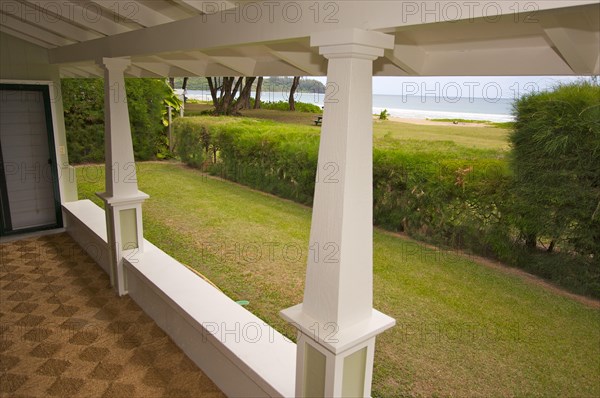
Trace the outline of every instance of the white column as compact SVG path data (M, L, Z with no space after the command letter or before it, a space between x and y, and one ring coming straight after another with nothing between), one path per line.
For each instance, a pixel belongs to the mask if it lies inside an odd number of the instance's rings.
M393 47L394 37L382 33L352 29L343 31L315 33L311 38L311 46L318 46L321 54L328 58L327 91L321 135L304 299L303 303L282 311L282 316L299 329L297 360L296 395L300 397L313 396L370 396L375 336L395 324L395 320L372 308L373 227L372 160L372 62L384 54L384 49Z
M106 219L111 268L110 273L111 283L120 296L127 293L126 281L123 269L123 258L128 258L134 261L135 255L143 250L142 202L149 196L138 190L136 166L134 160L134 156L125 87L124 71L130 64L130 60L113 58L103 58L99 64L104 68L105 108L105 192L97 195L105 202Z

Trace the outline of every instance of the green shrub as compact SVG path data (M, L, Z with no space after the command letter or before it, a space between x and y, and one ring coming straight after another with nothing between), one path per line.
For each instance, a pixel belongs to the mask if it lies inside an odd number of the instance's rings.
M203 134L206 130L202 127L198 128L191 118L177 118L173 123L175 137L173 149L176 155L179 156L182 161L191 166L198 167L202 166L205 150L203 147Z
M318 106L310 103L299 102L295 102L295 107L297 112L314 113L322 113L322 109ZM280 101L276 102L261 102L261 109L274 110L289 111L289 103L286 101ZM251 99L251 108L254 103L254 99Z
M516 198L513 189L513 174L506 160L489 151L469 149L450 142L425 143L417 142L393 146L382 143L376 147L373 154L374 224L392 231L405 232L412 236L441 246L467 250L477 254L501 260L547 278L575 292L600 297L600 273L597 268L575 256L565 253L551 254L527 251L519 241L519 231L516 225ZM176 120L174 127L177 140L176 150L180 157L189 164L198 166L198 159L204 159L204 170L224 178L307 205L312 204L315 184L319 139L319 130L313 127L246 118L222 117L194 117ZM555 269L557 263L564 263L564 269ZM182 149L179 143L185 143L186 149Z
M104 85L102 79L62 79L61 83L69 157L70 163L100 162L104 160ZM126 79L126 89L135 158L139 160L147 160L164 157L168 151L168 144L163 123L163 118L165 111L164 100L171 97L171 89L162 79Z
M589 257L599 263L600 255L600 87L589 83L581 82L557 87L554 91L530 94L519 100L515 106L516 125L511 138L513 149L511 163L515 175L514 190L516 196L515 209L515 222L532 248L538 240L551 242L562 251Z
M202 150L207 163L205 169L215 175L250 186L254 188L302 203L311 204L314 190L319 137L310 126L299 130L298 126L286 125L268 121L245 118L223 117L191 117L176 120L174 126L176 141L175 152L186 163L197 167L198 151ZM205 144L199 144L203 138ZM195 155L190 157L189 151Z
M467 246L479 252L489 249L493 242L486 241L486 231L490 230L501 217L501 211L497 206L509 179L505 161L494 159L457 160L450 150L445 153L415 152L411 150L376 148L374 152L374 218L376 224L391 230L404 232L459 247ZM176 151L183 161L193 166L194 156L191 161L188 152L199 153L201 132L206 130L210 143L203 146L205 155L213 147L219 158L208 168L212 173L243 184L302 203L311 204L315 185L319 137L313 128L245 118L220 118L198 117L177 120L174 125L177 139ZM187 149L180 149L180 141L186 143ZM189 143L189 137L197 143Z

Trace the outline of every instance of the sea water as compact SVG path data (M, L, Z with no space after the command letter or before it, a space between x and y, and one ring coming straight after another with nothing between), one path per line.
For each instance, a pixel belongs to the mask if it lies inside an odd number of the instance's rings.
M373 113L378 114L386 108L391 116L395 117L419 119L462 119L501 122L513 121L512 110L514 100L507 98L448 97L432 95L413 96L409 95L387 95L373 94ZM302 102L311 103L321 107L326 107L328 102L335 101L334 97L316 93L296 93L295 99ZM280 92L262 91L261 96L261 101L270 102L287 101L290 93ZM197 90L188 90L187 98L211 101L210 92ZM176 90L180 95L182 90Z

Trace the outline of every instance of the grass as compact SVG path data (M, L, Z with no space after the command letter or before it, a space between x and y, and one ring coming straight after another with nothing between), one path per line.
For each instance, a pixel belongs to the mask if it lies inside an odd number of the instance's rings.
M440 149L445 150L448 144L473 149L482 149L495 151L499 157L503 156L509 148L508 139L510 131L504 124L493 124L485 128L477 128L459 125L445 126L420 125L383 120L374 120L374 142L375 146L418 145L426 146L435 145L441 146ZM290 112L262 109L251 109L242 111L243 116L260 119L265 119L290 124L311 126L317 133L321 128L314 125L315 114L300 112ZM212 108L208 103L201 104L187 104L186 109L186 116L198 116L202 111Z
M477 120L469 119L456 119L440 118L438 119L426 119L428 120L438 122L450 122L454 123L454 122L458 123L475 124L482 124L491 123L488 121Z
M440 251L377 230L374 239L374 306L397 320L398 325L378 338L373 387L373 397L404 396L537 396L600 397L600 311L553 293L518 277L479 264L457 254ZM279 311L302 301L311 212L308 208L228 182L214 179L176 163L140 163L138 174L140 188L151 196L144 206L145 236L172 256L202 272L234 300L250 300L248 309L290 337L295 334L278 316ZM77 167L80 198L88 198L100 203L93 193L103 189L103 168L96 166Z
M499 156L503 156L509 147L508 140L509 130L497 127L476 128L469 126L443 126L420 125L381 120L374 120L374 145L415 145L415 141L420 141L427 146L437 143L449 143L472 149L494 150ZM272 120L283 123L307 125L312 126L318 132L321 127L314 127L314 114L295 112L285 112L259 109L261 110L245 110L241 113L247 117Z

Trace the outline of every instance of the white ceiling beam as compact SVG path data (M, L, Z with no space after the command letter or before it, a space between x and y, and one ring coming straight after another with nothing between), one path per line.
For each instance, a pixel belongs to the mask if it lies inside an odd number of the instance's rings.
M82 27L87 28L108 36L129 32L130 28L115 22L111 19L96 12L100 9L96 5L92 6L83 6L67 1L41 0L22 0L29 4L34 5L40 14L38 18L54 18L58 16L67 21L75 23Z
M207 63L203 61L197 60L180 60L164 59L164 62L171 66L175 67L187 73L179 77L201 76L206 76Z
M157 76L163 77L167 77L171 76L170 73L171 69L169 65L163 63L153 62L132 61L136 66L149 72Z
M132 76L130 77L147 78L164 78L166 77L161 74L156 73L149 69L144 68L138 65L132 64L126 69L125 74Z
M487 75L503 75L507 76L526 75L573 75L570 68L550 47L540 47L536 48L488 49L465 51L455 51L431 52L420 74L426 76L479 76L483 71Z
M220 1L192 0L175 0L177 3L186 5L192 8L205 14L210 14L219 12L225 10L231 9L236 7L235 2L229 1Z
M67 68L71 73L73 77L78 78L88 78L91 76L86 72L81 70L76 67L72 66L71 66Z
M97 75L89 72L89 71L79 66L70 66L68 69L75 75L78 77L84 78L97 77Z
M0 31L18 38L30 43L34 44L47 49L54 47L54 45L23 33L12 29L6 26L0 24Z
M124 71L126 77L142 78L147 76L144 76L145 71L144 71L140 68L132 64Z
M407 74L414 75L418 75L422 69L426 62L427 54L420 46L414 44L404 43L397 43L392 50L385 50L385 57L392 63L407 72Z
M168 23L173 21L173 19L145 5L141 1L127 0L112 0L108 1L104 0L72 0L84 6L91 3L95 4L105 10L115 15L116 20L126 22L134 22L145 27L148 27Z
M208 53L204 53L209 56L212 61L220 64L231 70L236 71L236 75L251 76L255 76L256 61L252 58L241 55L215 55Z
M596 32L563 27L552 27L544 30L545 35L557 52L571 68L574 73L580 75L594 74L594 72L600 46L600 41Z
M202 77L216 77L233 76L237 76L238 72L227 67L219 63L209 63L207 65L205 75Z
M277 60L275 61L265 61L257 63L253 76L273 76L277 75L286 76L304 76L306 75L305 71L299 69L293 66L286 62Z
M60 68L60 77L63 78L77 78L78 76L76 75L67 68Z
M2 5L2 10L9 11L9 15L14 16L23 21L37 26L59 35L66 37L76 42L80 42L100 38L104 36L91 30L80 28L76 25L65 21L59 18L56 14L52 14L33 4L27 3L23 3L13 0L3 0Z
M86 72L89 76L98 77L103 77L104 73L104 72L101 68L96 65L90 65L73 65L72 67L76 68L79 70Z
M405 76L409 75L405 70L390 62L385 57L381 57L373 62L373 76Z
M187 70L180 68L172 62L159 56L154 56L150 57L146 57L140 60L143 61L147 60L159 64L168 66L168 75L164 75L164 77L183 77L188 76L189 72Z
M98 56L117 57L225 47L246 44L265 43L307 37L316 32L353 28L372 30L387 30L405 26L422 24L422 16L411 13L407 15L405 9L407 2L379 1L371 1L360 4L354 1L326 2L285 2L275 2L272 14L266 8L260 21L249 18L242 18L234 23L232 16L216 14L198 16L102 39L92 42L51 50L51 61L57 63L65 63L97 58ZM504 13L505 18L514 18L514 2L485 1L483 2L464 2L471 4L473 10L465 9L462 18L470 20L485 16L489 19L478 21L489 25L490 14ZM598 11L598 0L540 0L535 3L538 10L572 7L583 4L592 4L593 10ZM297 11L298 21L291 17L291 8ZM321 11L315 19L315 8ZM272 22L268 19L270 14L274 15ZM326 19L336 23L325 23ZM494 7L484 7L489 3ZM475 8L472 3L479 4Z
M312 76L322 76L327 74L327 64L324 58L318 54L314 53L310 48L303 47L299 45L294 46L289 43L275 43L267 45L268 52L279 59L289 64L295 68L301 71L303 75Z
M1 18L3 25L16 31L49 43L55 46L63 46L75 43L75 41L62 37L31 24L24 22L6 14L2 14Z

